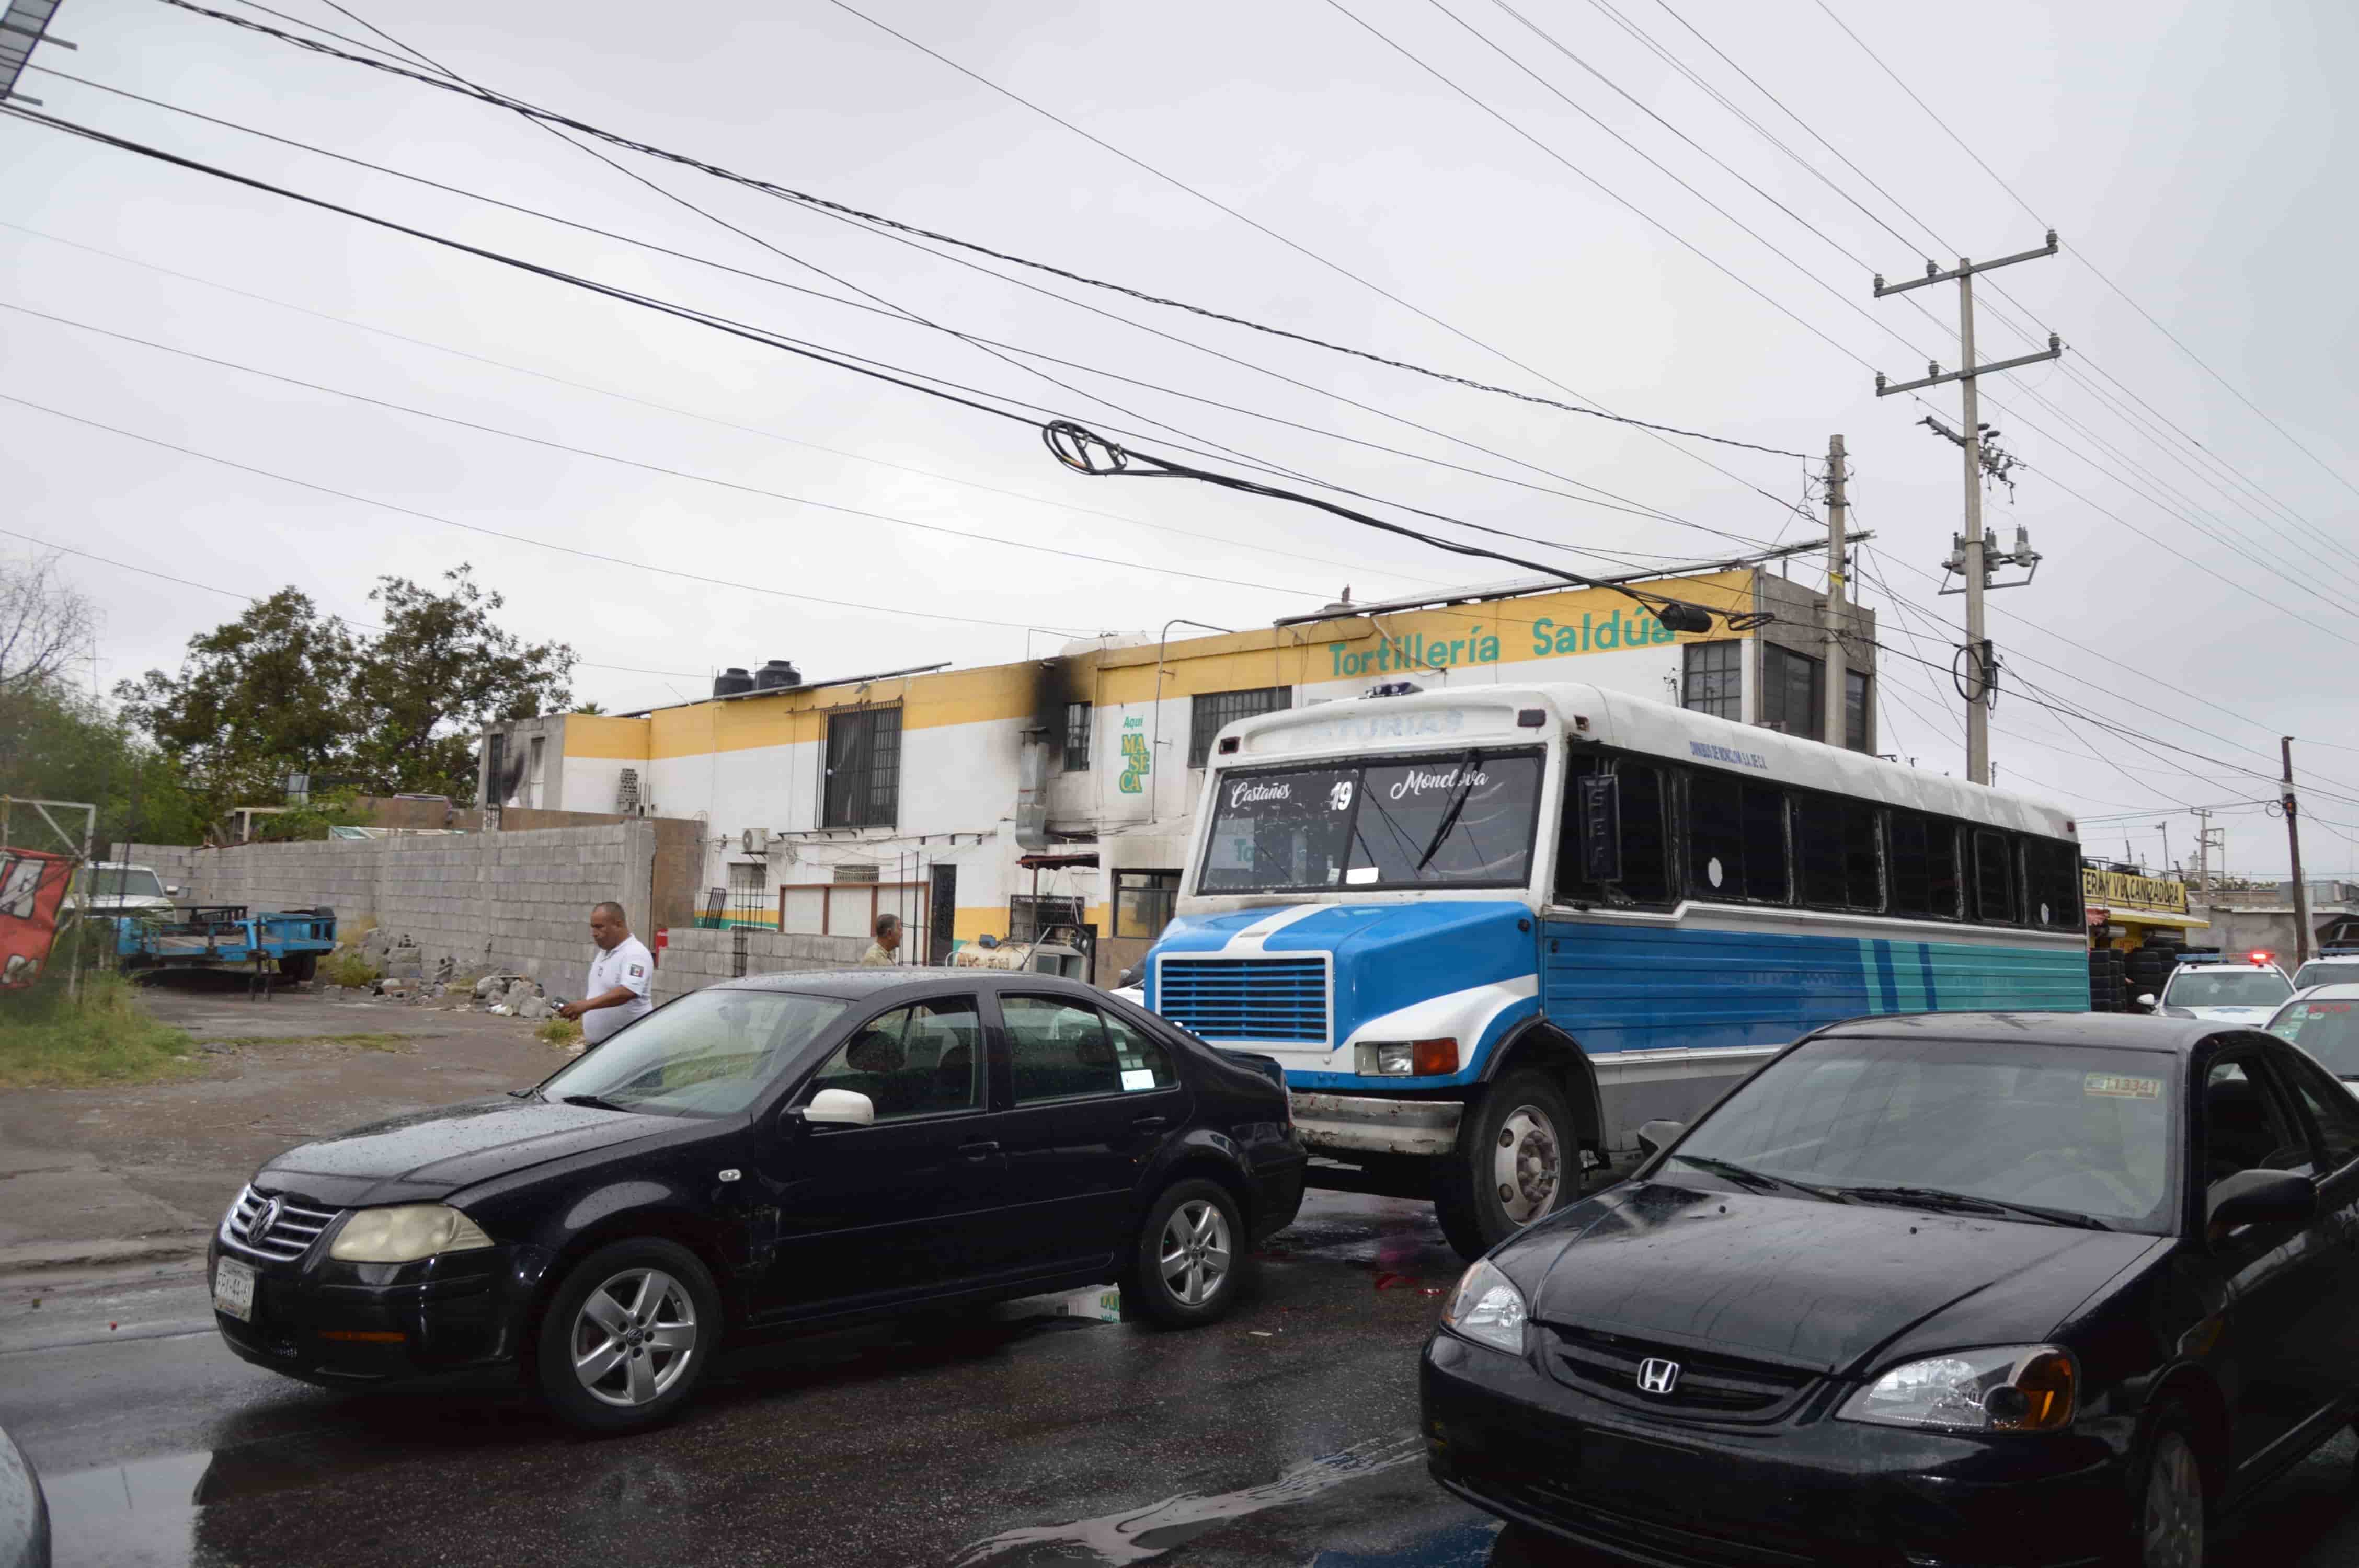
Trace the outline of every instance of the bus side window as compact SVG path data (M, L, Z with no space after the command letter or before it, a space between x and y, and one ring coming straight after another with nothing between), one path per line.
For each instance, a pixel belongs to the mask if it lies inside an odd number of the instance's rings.
M1781 790L1708 770L1690 771L1687 789L1688 889L1691 896L1715 901L1788 902L1789 895L1785 798Z
M1563 808L1564 820L1560 843L1557 885L1560 899L1605 903L1665 904L1671 901L1663 774L1659 767L1619 757L1593 757L1577 758L1571 769ZM1583 876L1580 779L1601 774L1615 778L1621 877L1611 891Z
M1955 827L1948 821L1919 812L1895 809L1888 816L1891 853L1891 908L1894 914L1951 920L1960 918L1960 881Z
M2027 836L2022 842L2023 881L2029 920L2042 926L2060 930L2078 930L2083 927L2082 882L2078 845L2066 841Z
M1877 808L1868 803L1804 792L1794 798L1794 845L1801 882L1801 902L1808 906L1823 909L1879 911L1884 907Z
M1976 919L1984 924L2017 924L2021 918L2016 895L2013 857L2007 835L1984 828L1973 831Z

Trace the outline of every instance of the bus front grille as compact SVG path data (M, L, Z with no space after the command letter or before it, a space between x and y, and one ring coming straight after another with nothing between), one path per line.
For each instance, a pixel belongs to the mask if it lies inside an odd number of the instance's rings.
M1184 958L1174 956L1158 960L1157 1011L1205 1039L1326 1045L1330 1036L1327 968L1321 958Z

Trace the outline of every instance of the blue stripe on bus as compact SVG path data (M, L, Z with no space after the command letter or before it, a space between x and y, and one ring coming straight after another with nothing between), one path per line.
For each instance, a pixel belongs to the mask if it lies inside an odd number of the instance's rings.
M1889 1011L1985 1010L2071 1011L2087 1010L2085 959L2081 949L2006 945L1962 928L1957 940L1893 941L1796 934L1642 927L1551 920L1544 929L1541 994L1544 1011L1594 1055L1621 1051L1783 1044L1815 1027L1846 1018ZM1899 982L1906 968L1923 985L1923 1001Z

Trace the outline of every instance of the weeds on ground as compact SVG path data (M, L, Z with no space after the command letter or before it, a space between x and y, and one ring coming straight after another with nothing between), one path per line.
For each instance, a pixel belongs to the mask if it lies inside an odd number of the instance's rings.
M379 972L356 950L342 948L319 968L318 978L323 984L364 989L380 979Z
M577 1022L553 1017L540 1024L535 1032L537 1038L553 1046L568 1046L580 1040L582 1034L582 1028Z
M84 972L78 1000L68 997L64 975L54 972L28 989L0 992L0 1088L81 1087L156 1081L189 1076L198 1071L195 1041L185 1032L154 1019L130 979L112 972Z
M266 1046L344 1045L361 1049L386 1052L397 1052L405 1049L412 1037L394 1033L378 1032L307 1036L254 1036L223 1038L216 1043L227 1046L245 1048Z

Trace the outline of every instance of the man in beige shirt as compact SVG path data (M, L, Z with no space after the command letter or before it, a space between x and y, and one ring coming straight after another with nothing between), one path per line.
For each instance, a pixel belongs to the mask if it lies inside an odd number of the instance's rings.
M878 915L875 928L875 939L859 960L862 967L889 966L897 962L896 955L901 941L903 929L902 922L897 914L886 914Z

